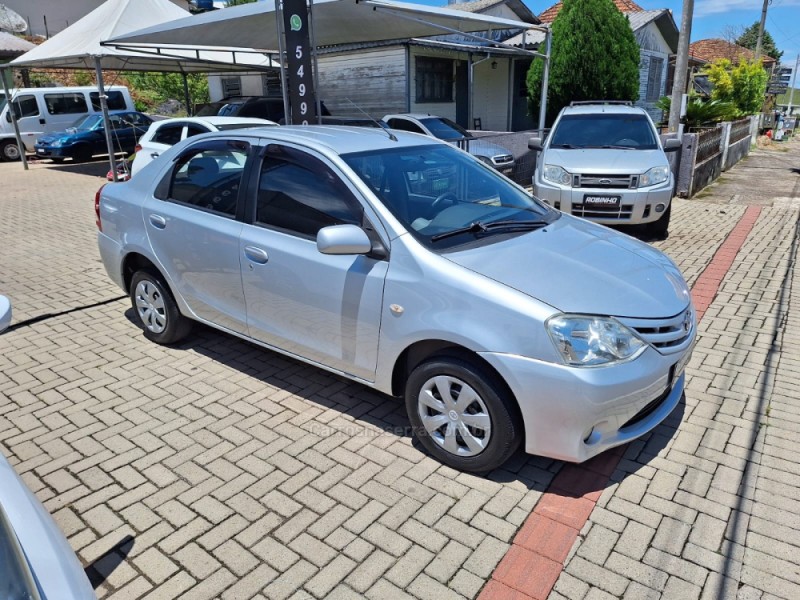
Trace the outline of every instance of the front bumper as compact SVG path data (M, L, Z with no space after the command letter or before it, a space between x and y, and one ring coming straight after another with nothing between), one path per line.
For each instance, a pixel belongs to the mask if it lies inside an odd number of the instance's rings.
M72 146L53 147L36 144L34 147L34 151L36 156L44 158L70 158Z
M577 368L540 361L516 355L493 353L481 354L503 377L516 397L524 422L526 452L573 462L582 462L606 450L633 440L653 429L673 411L683 394L685 381L683 370L692 350L693 340L683 352L664 355L650 347L642 355L630 362L600 368Z
M655 222L663 215L671 200L673 193L674 182L672 177L664 183L644 188L576 188L561 186L542 179L539 173L534 176L533 187L534 195L548 204L568 214L583 217L594 222L605 224L640 224ZM620 196L619 209L613 209L604 207L590 208L583 203L586 196Z

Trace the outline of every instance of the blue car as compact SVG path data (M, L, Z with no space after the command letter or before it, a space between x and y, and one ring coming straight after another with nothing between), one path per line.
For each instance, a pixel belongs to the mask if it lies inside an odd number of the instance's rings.
M38 157L49 158L58 163L70 157L76 162L85 162L95 155L108 153L102 114L95 114L81 118L65 131L45 135L39 138L35 146L35 152ZM146 132L152 122L151 118L139 112L127 111L113 111L109 114L112 127L112 138L116 152L133 153L138 138Z

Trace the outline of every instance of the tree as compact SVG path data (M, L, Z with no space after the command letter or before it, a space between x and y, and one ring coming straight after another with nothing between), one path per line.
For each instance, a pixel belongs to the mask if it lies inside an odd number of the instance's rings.
M570 101L591 100L637 100L639 95L639 48L627 18L617 9L612 0L565 0L552 25L552 41L548 96L548 122ZM534 60L527 76L528 95L532 106L539 107L544 61Z
M185 105L185 98L182 75L177 73L139 72L131 72L126 74L126 78L133 88L132 92L136 101L137 109L146 111L154 109L167 100L177 100ZM209 101L208 79L205 74L196 73L187 75L187 81L192 102L196 104Z
M760 112L764 99L768 79L768 75L761 62L755 59L751 61L741 60L735 67L728 59L719 59L707 67L704 71L714 86L711 96L713 100L718 100L732 103L737 109L740 115L748 115Z
M755 51L756 47L760 22L757 21L745 29L741 35L736 39L735 43L751 50ZM775 59L779 62L784 53L778 49L773 38L765 28L763 33L762 44L762 53Z

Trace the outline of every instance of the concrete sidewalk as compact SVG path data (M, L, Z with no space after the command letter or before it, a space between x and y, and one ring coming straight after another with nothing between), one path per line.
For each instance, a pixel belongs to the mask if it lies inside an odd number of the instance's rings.
M36 165L26 174L16 164L0 163L4 194L0 202L0 291L14 301L16 328L0 337L0 448L56 518L97 585L98 596L116 598L456 598L495 597L606 598L800 598L800 460L792 450L800 438L800 352L795 262L800 192L800 143L793 141L775 150L756 151L695 200L676 200L670 239L654 244L670 254L702 296L705 308L684 404L653 434L582 468L521 454L485 479L453 471L430 459L410 442L402 402L200 326L185 344L169 349L147 342L129 318L130 304L106 277L96 251L93 201L106 170L100 162L77 168ZM537 527L542 517L574 530L567 547ZM538 571L520 571L525 551L543 558ZM575 479L576 468L595 474Z

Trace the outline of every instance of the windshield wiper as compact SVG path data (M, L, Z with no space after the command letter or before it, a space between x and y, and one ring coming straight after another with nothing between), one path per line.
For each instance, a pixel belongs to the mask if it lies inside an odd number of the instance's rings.
M538 229L549 224L546 220L530 220L524 221L506 220L487 223L480 221L475 221L466 226L449 231L437 234L430 238L432 242L465 233L484 233L495 230L518 231L526 231Z
M569 149L576 149L579 147L574 145L566 143L562 143L564 144L552 144L551 146L552 148Z
M639 148L634 146L618 145L604 145L600 147L603 149L619 149L634 150Z

